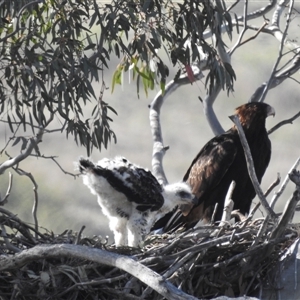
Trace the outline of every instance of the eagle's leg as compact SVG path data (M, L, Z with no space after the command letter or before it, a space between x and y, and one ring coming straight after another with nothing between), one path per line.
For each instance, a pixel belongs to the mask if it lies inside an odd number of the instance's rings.
M140 246L146 235L149 231L150 229L147 220L147 213L137 212L132 214L128 222L127 228L128 232L128 246L132 247L136 247Z
M112 217L114 218L110 218L109 226L112 231L113 231L114 235L114 239L116 247L127 245L127 224L128 220L125 218L120 217L116 218Z

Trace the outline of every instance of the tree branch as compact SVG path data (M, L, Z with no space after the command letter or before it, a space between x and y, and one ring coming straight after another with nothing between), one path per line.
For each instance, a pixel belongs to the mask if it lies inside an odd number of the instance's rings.
M281 37L280 43L279 54L271 72L270 78L265 86L265 87L259 100L259 101L263 102L266 96L272 82L277 70L277 68L280 62L283 55L283 49L286 43L286 39L291 18L291 13L292 15L294 1L290 0L290 4L288 14L287 13L286 25ZM286 0L284 0L277 6L279 6L278 13L278 19L275 24L279 25L279 20L280 16L284 9L281 10L280 5L281 4L285 5ZM275 31L277 34L279 27L275 26Z
M9 197L12 186L13 179L13 175L9 172L9 182L8 186L7 191L3 199L2 200L0 195L0 204L1 206L7 203L8 201L8 197Z
M236 181L232 181L229 187L224 203L224 208L221 221L220 222L219 226L221 227L225 225L230 221L231 217L231 213L233 209L234 205L234 203L232 199L232 195L236 185Z
M250 149L243 130L239 120L237 116L235 114L234 116L230 116L230 118L234 123L236 125L241 142L245 153L245 156L247 164L249 175L255 190L259 198L261 203L269 216L273 219L275 220L276 219L276 215L267 202L261 189L255 172L253 160L252 158Z
M268 131L268 135L270 135L271 134L282 126L288 124L293 124L293 121L299 117L300 117L300 111L292 117L288 119L282 121L277 124Z
M10 159L6 161L0 165L0 174L3 174L5 171L7 169L14 166L15 165L29 156L34 148L36 147L36 145L42 141L42 137L44 133L44 128L42 128L40 127L38 132L35 137L30 138L27 146L25 150L21 153L15 157Z
M282 194L286 187L290 179L289 173L290 174L295 169L297 169L300 164L300 157L299 157L294 164L288 173L283 182L278 192L276 192L271 200L270 205L271 208L274 209L274 207L277 201Z
M21 175L22 176L27 176L31 181L33 185L34 196L34 200L32 210L32 214L34 222L35 228L35 238L37 238L38 226L37 210L38 206L38 194L37 189L38 191L38 186L33 176L30 172L27 172L17 167L13 167L17 174Z
M271 239L276 239L280 237L282 237L281 236L285 230L288 224L292 219L294 215L295 209L297 204L300 200L300 172L294 169L288 175L291 181L295 183L296 186L293 194L289 201L287 203L284 210L283 214L282 214L277 226L276 227L273 231L271 235Z
M171 94L179 87L188 84L192 84L187 74L182 74L176 81L172 80L166 85L164 95L161 90L155 97L149 107L150 107L149 117L150 121L150 126L152 134L153 142L152 165L152 171L154 175L161 184L166 185L168 181L164 172L163 165L162 161L165 153L168 148L164 146L161 127L160 118L160 111L165 99ZM192 66L195 80L200 80L203 76L200 66Z
M3 271L11 269L17 269L30 262L40 259L70 257L115 267L125 271L142 281L167 299L174 300L195 300L198 299L181 291L157 273L129 257L106 251L89 247L76 245L64 244L59 244L55 245L39 245L11 256L0 256L0 271Z

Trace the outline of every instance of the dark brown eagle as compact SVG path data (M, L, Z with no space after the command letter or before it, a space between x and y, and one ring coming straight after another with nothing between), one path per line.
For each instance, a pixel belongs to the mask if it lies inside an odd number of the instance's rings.
M186 173L183 179L191 186L192 192L198 200L198 204L193 208L187 216L183 216L179 211L174 212L166 216L155 224L154 229L156 229L164 227L163 231L168 231L183 226L187 229L196 225L199 220L203 220L206 223L210 222L216 202L218 205L215 216L215 221L221 220L224 207L224 201L230 185L233 180L237 183L232 196L234 203L234 209L238 210L244 215L249 213L250 207L253 199L256 193L248 173L244 151L235 125L230 129L224 133L211 139L200 151L193 161ZM261 182L263 176L269 163L271 155L271 144L265 126L266 118L271 115L275 116L275 111L271 106L264 103L254 102L245 104L237 108L235 114L237 115L245 133L251 152L258 181Z

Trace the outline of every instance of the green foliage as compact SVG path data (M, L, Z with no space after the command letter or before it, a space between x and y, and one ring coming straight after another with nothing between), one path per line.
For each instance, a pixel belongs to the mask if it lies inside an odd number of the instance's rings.
M111 121L107 114L107 104L97 97L91 83L94 79L99 81L99 72L107 62L109 58L107 51L97 47L95 34L91 30L90 20L91 14L91 1L72 0L61 1L50 0L46 1L33 1L31 5L24 2L22 7L13 5L10 1L1 2L0 9L7 22L1 24L0 33L1 50L0 91L0 110L2 119L6 119L13 132L21 122L25 131L29 125L33 132L36 127L46 127L51 123L54 115L60 120L67 135L71 132L77 142L86 147L89 154L93 147L107 146L109 140L114 136L109 125ZM84 118L83 108L87 102L95 102L94 110L89 119ZM87 56L87 50L96 50L92 57Z
M173 64L184 70L194 62L203 60L204 55L213 67L210 71L206 85L207 89L210 91L217 85L224 89L232 90L235 77L233 69L223 63L215 49L216 45L225 51L226 46L222 40L221 35L221 26L226 23L227 34L231 39L232 31L232 27L231 16L226 10L224 1L210 1L186 0L181 3L169 1L122 1L121 9L119 13L122 14L122 21L126 26L121 28L125 33L126 38L128 39L127 26L130 26L133 32L127 48L122 40L120 45L125 55L122 61L118 66L113 77L113 87L117 84L121 84L121 73L133 68L133 76L137 75L137 82L141 81L143 85L146 95L148 90L153 88L158 79L160 82L160 86L164 88L166 80L169 74L168 68L162 58L162 48L166 52ZM206 40L203 34L205 30L210 30L211 34L215 36L216 43L213 45ZM114 13L109 19L116 17ZM187 48L187 44L194 45ZM108 15L113 14L110 11Z
M76 142L86 147L88 156L93 148L107 147L109 141L116 138L110 127L111 119L107 112L115 114L114 110L103 101L102 95L96 95L91 81L100 81L103 69L108 68L110 56L113 52L121 60L112 78L112 92L117 84L122 84L122 73L132 69L133 77L137 82L138 94L141 83L146 94L158 84L163 91L170 71L161 56L162 48L168 54L173 64L185 70L193 61L202 59L204 53L212 67L207 82L207 88L212 89L216 84L227 90L232 89L235 76L233 69L221 61L213 45L208 43L203 36L203 32L209 28L216 38L219 47L226 48L220 36L221 26L224 22L231 24L230 16L226 11L223 1L208 1L186 0L181 3L174 3L169 0L160 1L154 0L136 0L112 1L110 5L91 0L58 0L32 1L1 1L0 6L1 18L0 27L0 107L1 119L6 121L14 133L21 123L25 131L28 127L33 131L40 127L46 128L54 119L58 119L67 135L72 134ZM84 118L84 106L89 102L94 103L94 108L90 118ZM192 45L200 46L186 47L187 40ZM227 26L230 38L232 26ZM99 37L95 32L95 28L100 29ZM102 86L105 86L102 78Z

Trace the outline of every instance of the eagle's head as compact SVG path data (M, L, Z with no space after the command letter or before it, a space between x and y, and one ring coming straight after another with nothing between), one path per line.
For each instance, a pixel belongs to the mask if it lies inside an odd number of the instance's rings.
M273 107L265 103L259 102L252 102L240 106L237 108L235 114L239 116L239 119L242 126L244 130L253 127L257 128L258 124L261 124L261 126L265 126L265 121L267 117L272 116L270 115L275 116L275 111Z
M180 210L181 210L183 215L187 215L195 204L197 204L197 198L192 194L191 189L191 188L187 183L183 182L178 182L180 183L169 184L165 186L164 185L163 196L165 201L164 204L164 209L171 211L172 210L177 206L179 206Z

